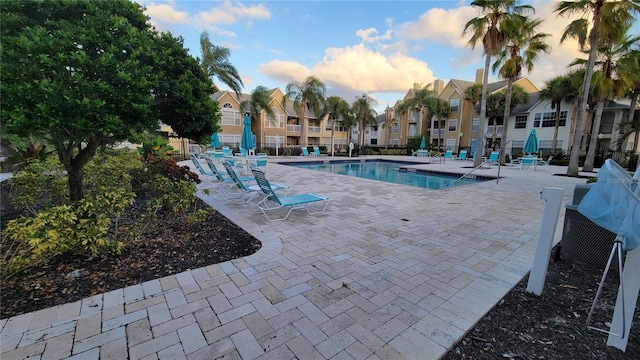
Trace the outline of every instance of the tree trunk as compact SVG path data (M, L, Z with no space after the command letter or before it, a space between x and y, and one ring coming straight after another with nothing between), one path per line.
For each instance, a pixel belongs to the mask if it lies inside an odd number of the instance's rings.
M571 120L570 125L570 132L569 137L567 140L567 149L568 153L570 153L573 146L573 141L576 130L577 122L577 113L579 105L579 98L576 97L576 98L573 103Z
M304 105L301 105L301 109L300 126L301 127L300 132L301 143L300 145L305 147L308 145L307 130L307 125L305 115L305 111L306 109Z
M589 135L591 132L593 120L593 110L591 106L587 111L587 118L585 122L582 134L582 140L580 148L581 152L587 150L588 145Z
M638 91L633 91L632 93L630 105L629 110L628 121L629 125L633 124L635 112L636 105L638 98ZM627 149L626 149L628 141L625 141L624 144L625 145L621 144L620 148L622 152L626 152ZM637 141L638 133L637 131L635 132L634 147L638 148L637 147ZM635 152L635 148L631 150L633 151L631 152ZM619 129L622 130L624 129Z
M512 99L512 94L513 80L508 78L508 83L506 93L505 102L505 106L503 124L503 129L499 153L499 162L501 165L505 165L506 153L506 145L508 129L508 122L510 115L510 110Z
M604 101L598 101L596 108L596 112L591 133L591 137L589 143L588 151L586 157L583 167L583 171L588 171L589 172L593 171L597 144L598 144L598 137L600 124L604 106Z
M477 138L476 152L475 153L474 168L480 165L482 161L484 133L484 124L486 120L487 94L486 96L487 89L488 77L491 57L488 51L485 57L485 61L483 77L481 100L480 117L480 121Z
M554 136L552 141L551 152L552 154L555 153L557 145L557 140L559 129L559 125L560 119L559 119L561 111L560 106L560 102L556 104L556 116L555 123Z
M331 138L331 155L333 158L334 154L334 139L335 123L336 123L335 119L336 118L332 119L332 123Z
M587 114L586 110L591 83L597 52L597 45L599 28L601 21L601 10L604 0L597 0L595 6L593 20L594 18L593 28L589 36L589 43L590 49L582 89L579 120L578 124L582 124L586 123L586 118ZM578 145L580 138L577 143L575 141L577 136L574 136L574 145L571 152L569 164L567 171L567 175L572 176L577 176L579 171L579 154L580 150ZM581 134L581 131L576 133Z

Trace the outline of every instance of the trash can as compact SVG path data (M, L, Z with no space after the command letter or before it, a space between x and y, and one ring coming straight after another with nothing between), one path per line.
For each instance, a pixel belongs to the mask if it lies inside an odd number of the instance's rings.
M563 229L563 233L559 249L562 257L586 264L598 268L605 268L612 249L616 236L617 235L597 225L580 213L577 208L582 199L594 184L579 184L575 186L572 202L565 205L566 209Z

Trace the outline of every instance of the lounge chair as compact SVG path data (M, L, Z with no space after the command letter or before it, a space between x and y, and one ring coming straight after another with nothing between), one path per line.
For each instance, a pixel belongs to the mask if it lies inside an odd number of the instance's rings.
M222 147L223 155L228 155L233 156L233 155L229 147L228 146L224 146Z
M316 146L313 147L314 155L318 157L323 156L327 156L327 154L321 154L319 148Z
M445 160L446 159L450 159L452 156L452 150L447 150L444 155Z
M218 186L213 189L216 191L224 190L224 185L233 185L233 180L229 174L221 172L217 167L213 160L207 156L206 160L207 164L218 181ZM243 176L238 178L244 182L252 181L256 180L252 177L248 176Z
M457 158L454 159L458 160L466 160L467 158L467 150L461 150L459 153Z
M535 170L537 166L538 161L538 157L524 156L520 159L520 168L521 170L525 168L530 167L534 169Z
M235 186L231 185L226 188L221 188L230 199L236 203L239 203L239 195L249 194L250 195L246 202L254 207L259 202L264 198L258 195L262 193L258 185L249 186L249 181L255 181L255 178L251 177L248 181L243 181L238 175L231 164L226 160L223 165L231 179L232 179ZM290 187L284 184L272 183L271 186L276 190L288 189ZM260 200L255 200L257 196ZM236 189L235 193L232 189Z
M198 155L194 154L190 154L190 157L193 163L197 169L200 173L202 175L205 177L211 177L216 175L212 172L207 172L202 165L199 160L199 159Z
M306 147L302 147L301 152L302 150L301 155L305 157L310 157L310 154L307 148Z
M263 171L256 169L251 169L260 189L265 197L256 205L262 212L269 221L277 221L287 219L291 212L295 209L305 209L311 215L322 213L326 210L329 202L328 197L312 193L308 193L286 196L278 196L270 183L266 178ZM290 208L284 217L275 219L269 217L267 213L280 208ZM309 207L312 203L320 203L325 202L324 206L320 210L312 212Z
M489 165L489 166L493 164L494 165L498 165L499 163L499 151L492 151L489 157L485 162L485 164Z
M541 159L537 161L537 166L549 166L551 159L552 161L553 156L549 156L549 157L546 161Z
M266 173L267 171L267 154L263 153L258 153L257 158L254 163L251 164L251 167L260 169L264 172Z
M429 157L429 151L424 149L420 149L416 151L416 156L419 157Z

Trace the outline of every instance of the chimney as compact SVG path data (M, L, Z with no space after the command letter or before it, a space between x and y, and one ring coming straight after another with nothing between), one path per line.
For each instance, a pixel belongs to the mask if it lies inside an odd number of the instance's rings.
M478 83L482 84L483 83L484 73L484 69L478 69L476 70L475 83Z
M433 89L438 95L443 91L444 87L444 81L440 79L436 79L434 82L433 87Z

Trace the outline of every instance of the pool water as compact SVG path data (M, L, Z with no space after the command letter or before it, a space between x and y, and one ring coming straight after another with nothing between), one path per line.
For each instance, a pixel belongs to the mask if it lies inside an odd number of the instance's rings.
M485 178L481 179L477 178L474 179L466 178L456 181L461 175L457 174L434 173L423 170L415 171L399 168L403 166L418 164L416 163L379 161L351 162L339 162L319 163L315 162L311 163L291 163L287 164L295 167L362 178L382 181L437 190L454 186L458 186L472 184L488 180Z

